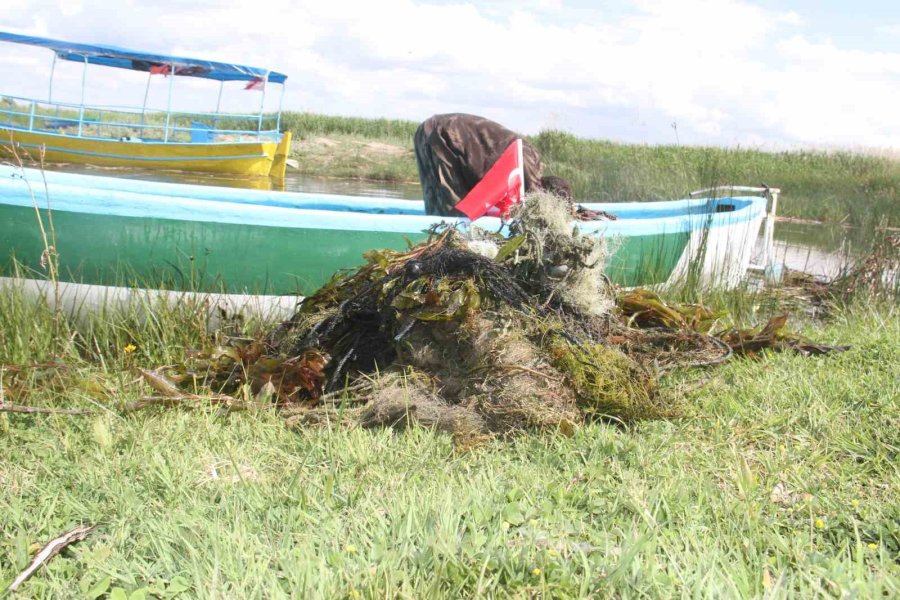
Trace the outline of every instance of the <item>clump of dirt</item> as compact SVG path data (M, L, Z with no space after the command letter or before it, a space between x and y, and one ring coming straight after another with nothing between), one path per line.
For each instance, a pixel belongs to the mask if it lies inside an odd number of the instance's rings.
M388 144L380 142L370 142L363 145L366 150L374 153L395 156L407 154L412 152L411 150L397 145Z
M327 147L333 147L339 145L338 141L329 138L321 137L316 137L305 143L318 146L329 148Z

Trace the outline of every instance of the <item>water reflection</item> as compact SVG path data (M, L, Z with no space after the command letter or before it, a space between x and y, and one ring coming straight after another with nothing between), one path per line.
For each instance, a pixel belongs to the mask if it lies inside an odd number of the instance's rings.
M775 253L777 263L791 269L830 279L842 274L855 259L869 251L872 241L871 233L858 228L848 228L837 225L809 223L777 222L775 228Z
M307 177L299 175L291 175L285 178L284 185L285 191L332 194L405 199L422 201L421 187L417 184L360 180L347 180Z
M54 165L48 169L73 173L154 181L249 189L378 197L422 200L419 184L361 180L348 180L311 177L289 172L284 179L218 174L197 173L114 167L102 167L82 165Z

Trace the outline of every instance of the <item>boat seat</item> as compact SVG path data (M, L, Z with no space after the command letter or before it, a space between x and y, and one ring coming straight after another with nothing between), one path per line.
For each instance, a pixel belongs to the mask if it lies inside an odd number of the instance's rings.
M191 143L210 143L215 141L215 134L213 128L201 122L191 121Z
M77 118L73 118L69 119L65 118L52 118L36 116L36 119L42 119L43 121L44 129L49 130L57 130L70 127L77 127L79 122ZM96 124L98 121L94 118L84 118L84 124Z

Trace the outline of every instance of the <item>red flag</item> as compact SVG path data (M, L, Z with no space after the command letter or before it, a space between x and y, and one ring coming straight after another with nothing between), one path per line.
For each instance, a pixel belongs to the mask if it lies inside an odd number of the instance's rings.
M455 207L469 218L474 220L488 213L506 216L513 205L521 202L524 193L523 148L521 139L517 139L505 150L491 168L476 185Z
M243 88L246 90L257 90L261 91L264 90L265 84L265 80L260 77L255 77Z
M161 74L165 76L170 75L170 65L150 65L150 74L153 75Z

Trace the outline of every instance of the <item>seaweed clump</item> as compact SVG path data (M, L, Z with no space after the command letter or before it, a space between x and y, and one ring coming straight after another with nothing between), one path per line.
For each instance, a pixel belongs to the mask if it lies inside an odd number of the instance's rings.
M414 422L447 431L465 440L525 430L569 430L589 413L627 421L656 412L654 374L618 349L601 346L601 339L583 324L603 316L586 313L566 301L566 295L541 278L524 277L511 252L491 258L468 250L466 240L454 230L446 230L425 244L404 252L370 252L367 265L353 274L336 279L303 302L295 316L267 339L267 345L282 356L297 356L314 349L331 356L321 394L329 399L345 396L343 390L353 390L352 409L343 408L343 416L363 426L405 427ZM337 410L331 402L303 402L293 408L292 424L322 421Z
M372 250L361 268L340 274L301 303L293 316L260 340L235 340L203 359L190 378L182 374L179 381L201 381L221 394L251 395L282 405L291 426L340 421L357 426L404 428L417 424L449 432L462 444L523 431L558 431L569 435L577 423L595 417L625 423L671 415L677 411L658 391L658 376L670 368L718 364L742 348L762 347L764 339L778 339L782 350L797 347L782 331L783 320L751 335L729 330L720 337L708 335L721 315L698 305L669 305L650 292L634 291L616 298L601 269L607 250L602 239L572 230L565 202L546 194L530 198L512 217L509 238L485 234L476 242L452 229L433 229L428 241L403 251Z
M232 341L223 361L194 370L218 393L271 398L283 406L291 426L340 421L360 426L404 428L416 423L451 433L461 442L527 430L569 432L585 418L602 417L624 422L667 414L658 397L655 368L607 341L615 302L600 269L606 251L602 240L572 231L565 203L551 195L532 197L513 217L509 238L482 234L475 253L470 237L451 229L433 230L428 241L403 251L373 250L366 254L366 264L355 271L341 273L301 303L293 316L260 340Z

